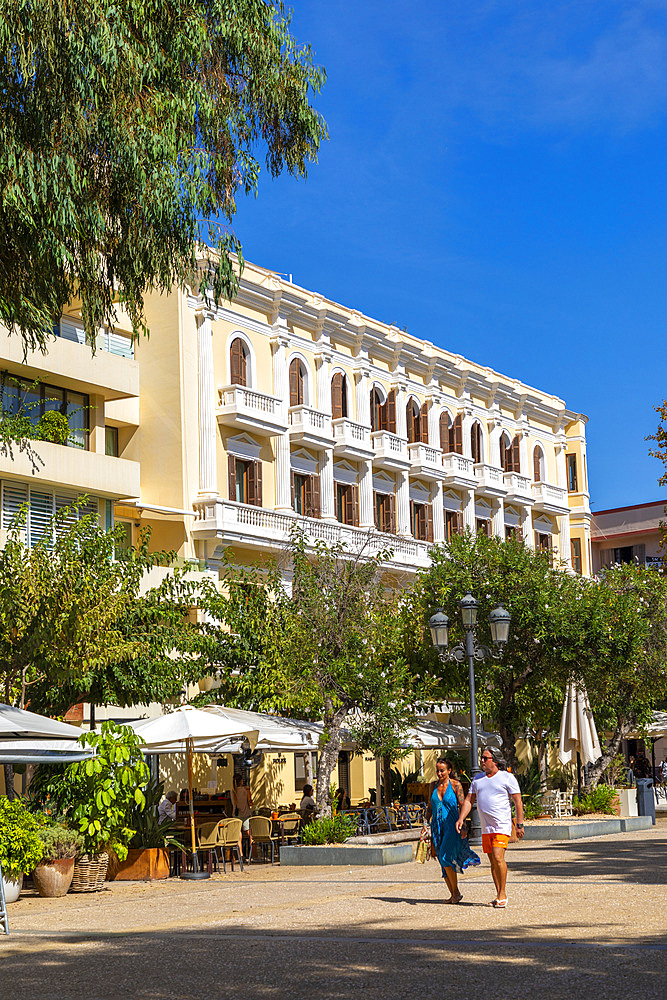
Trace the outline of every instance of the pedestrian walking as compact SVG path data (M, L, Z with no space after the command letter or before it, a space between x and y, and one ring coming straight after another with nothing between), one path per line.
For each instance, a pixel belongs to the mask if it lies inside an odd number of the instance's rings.
M506 763L500 752L486 747L481 756L482 773L474 778L467 796L461 807L456 829L460 833L465 819L476 800L482 829L482 844L484 853L489 856L493 880L496 888L496 897L490 905L499 908L507 908L506 886L507 872L505 854L512 831L511 802L516 806L516 834L519 839L524 837L523 807L519 785L515 777L506 770Z
M457 830L457 821L460 807L465 803L461 783L454 776L454 767L452 762L445 758L439 758L436 764L437 781L433 783L427 811L427 821L430 820L431 841L433 852L440 862L443 876L450 892L450 898L444 901L451 904L459 904L463 898L458 888L457 875L463 872L466 868L480 864L480 858L468 845L465 829Z

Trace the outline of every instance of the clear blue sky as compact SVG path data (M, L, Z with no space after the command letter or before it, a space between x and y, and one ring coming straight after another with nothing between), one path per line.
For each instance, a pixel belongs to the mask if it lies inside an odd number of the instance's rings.
M588 462L593 510L665 498L656 483L662 467L648 456L644 437L656 428L653 406L667 396L665 356L667 301L667 7L665 0L472 0L325 2L299 0L294 5L293 31L299 41L309 42L329 77L317 103L331 133L305 183L283 178L273 182L263 170L258 199L240 200L235 226L249 260L294 276L295 282L563 398L569 408L588 414Z

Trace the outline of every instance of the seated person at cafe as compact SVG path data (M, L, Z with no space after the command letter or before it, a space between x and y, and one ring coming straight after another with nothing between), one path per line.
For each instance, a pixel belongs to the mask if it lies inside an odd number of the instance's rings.
M344 788L339 788L336 793L335 804L338 811L349 809L351 804L349 796Z
M303 788L303 796L300 802L299 807L300 810L315 809L315 801L313 797L313 786L307 783Z
M158 822L161 823L166 820L174 820L176 816L176 810L177 794L175 790L170 790L165 795L158 808Z

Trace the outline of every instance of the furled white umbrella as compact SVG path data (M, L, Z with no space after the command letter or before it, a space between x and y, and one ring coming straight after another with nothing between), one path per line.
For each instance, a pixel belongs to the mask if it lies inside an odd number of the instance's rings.
M185 753L187 760L191 840L194 868L194 877L206 877L206 873L199 872L196 852L193 795L193 763L192 758L194 753L215 753L222 740L237 737L247 740L254 749L259 734L256 728L241 723L227 715L224 711L213 713L188 706L182 706L167 714L151 719L128 723L140 739L145 753Z
M569 764L578 753L583 763L594 763L600 758L602 753L591 708L584 685L571 680L568 686L561 722L558 756L562 764Z
M22 709L0 703L0 763L66 763L88 759L94 754L93 748L81 746L77 741L81 734L81 730L74 726Z

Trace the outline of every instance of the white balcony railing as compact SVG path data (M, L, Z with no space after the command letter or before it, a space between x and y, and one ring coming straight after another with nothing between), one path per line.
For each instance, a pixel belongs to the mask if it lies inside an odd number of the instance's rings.
M517 496L531 498L532 494L528 477L523 476L515 472L508 472L503 474L503 480L508 493Z
M543 482L532 482L531 487L533 497L537 505L542 505L549 507L555 506L568 510L567 490L557 486Z
M308 406L300 405L289 409L289 421L290 431L293 437L307 441L331 443L333 436L331 416Z
M218 389L218 420L223 423L237 424L257 432L271 435L284 432L287 428L281 402L278 398L252 388L235 385Z
M377 464L393 468L408 468L409 460L406 439L387 431L377 431L371 433L371 440Z
M474 466L473 459L456 453L451 452L443 455L442 462L446 475L465 478L470 480L474 480Z
M193 531L195 536L203 534L215 534L222 538L241 539L246 543L267 546L283 545L296 521L312 541L322 540L330 544L341 543L352 551L362 550L370 555L389 549L393 552L390 562L415 567L429 566L429 544L416 540L297 515L218 499L195 502L194 507L196 516Z
M443 480L446 474L443 468L441 450L420 442L413 442L408 445L408 452L412 474L433 480Z

